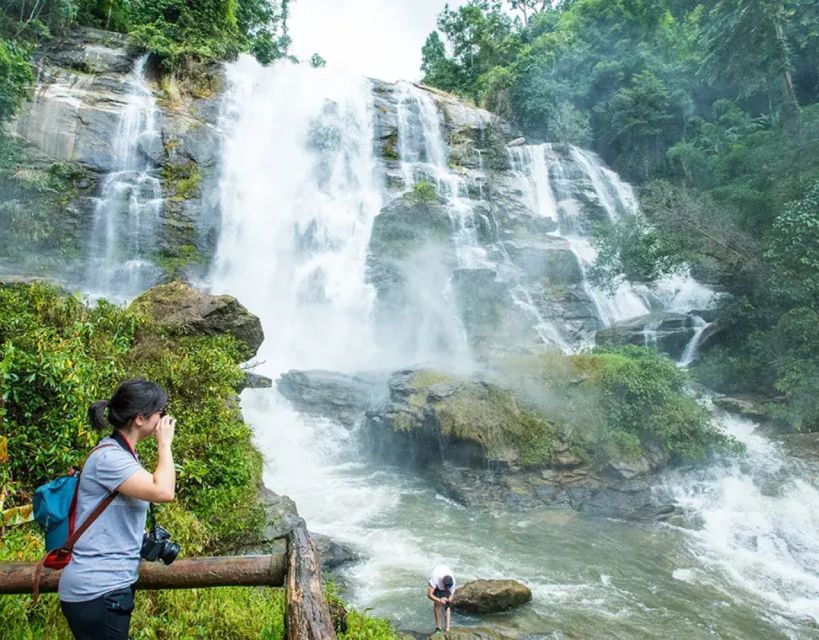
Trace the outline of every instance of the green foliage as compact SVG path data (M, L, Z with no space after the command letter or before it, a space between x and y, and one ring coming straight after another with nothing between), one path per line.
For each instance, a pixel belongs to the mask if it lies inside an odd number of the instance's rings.
M174 69L188 59L231 59L240 52L240 34L237 21L237 0L200 0L195 3L190 3L183 0L136 0L131 7L132 28L129 35L135 42L149 49Z
M807 190L804 197L783 207L782 211L774 220L768 237L767 248L764 257L770 262L772 269L772 288L785 303L815 305L819 299L819 180Z
M413 185L412 189L409 194L409 198L416 203L437 203L439 199L436 186L430 182L426 181L419 181Z
M170 200L181 201L192 199L198 197L200 192L200 185L202 177L201 169L197 163L192 161L181 164L165 165L162 169L162 174L163 186Z
M443 42L438 32L431 33L422 48L424 82L478 100L480 77L497 65L511 62L520 45L512 20L501 8L500 3L492 0L470 0L467 4L456 9L445 8L438 18L438 29L444 34L451 47L452 57L447 56Z
M398 640L400 638L392 628L389 622L385 619L371 618L356 611L349 611L347 618L348 628L347 632L338 635L338 640Z
M645 447L656 446L675 458L700 459L726 442L710 422L709 412L684 392L685 375L672 360L658 355L652 350L634 346L596 350L598 361L595 377L601 391L601 401L611 444L625 453L637 454Z
M192 73L198 61L233 59L240 52L250 52L264 64L286 55L290 42L286 25L288 0L165 0L8 0L0 14L0 36L4 33L13 40L37 43L53 35L61 35L70 25L79 24L128 33L134 42L147 48L159 58L167 71ZM0 41L0 86L14 88L14 83L4 82L4 52ZM0 120L3 120L3 94L0 90Z
M707 411L686 392L687 373L679 369L673 361L647 348L629 346L616 348L598 348L595 352L570 356L554 353L505 357L499 364L503 379L513 388L519 401L553 422L562 441L571 443L591 459L602 465L613 456L635 458L647 452L661 451L675 460L698 460L711 453L735 446L714 427Z
M762 2L755 0L718 0L710 11L702 33L706 51L703 61L703 69L706 75L714 80L723 79L733 83L740 95L748 96L758 92L782 94L781 102L784 116L792 122L799 122L799 108L791 75L794 67L793 52L793 39L796 34L792 23L798 10L800 22L815 29L819 26L819 14L814 3L797 3L781 0ZM780 86L784 88L776 92L773 86Z
M263 64L286 55L289 38L286 34L286 0L271 2L263 0L199 0L194 3L183 0L134 0L130 5L130 36L137 43L147 48L159 57L167 69L174 70L188 68L194 61L231 59L243 51L252 52Z
M155 380L168 391L178 424L173 448L177 465L177 501L162 507L158 517L182 545L182 555L214 554L256 541L264 516L255 499L261 480L261 457L252 444L252 431L243 421L235 399L236 389L245 376L237 364L243 359L236 341L227 336L189 336L170 339L139 314L101 301L92 308L48 285L0 287L0 387L5 403L0 413L0 436L8 437L9 472L2 490L12 493L6 504L27 502L35 486L80 464L100 436L86 425L86 411L91 402L109 396L121 379L142 376ZM282 638L283 610L281 595L273 590L238 588L141 594L133 622L139 637L196 638ZM21 633L13 637L68 637L56 600L48 597L35 608L27 596L0 599L2 617ZM0 544L0 557L35 560L41 552L41 535L22 526ZM143 463L149 468L155 460L155 446L151 439L139 444ZM249 609L259 614L246 616Z
M13 38L28 39L44 37L50 34L60 35L72 24L77 17L82 6L87 3L83 0L52 0L48 1L28 0L7 0L2 8L6 14L8 22L4 29Z
M13 41L0 37L0 124L9 119L14 115L21 102L29 95L33 81L33 76L26 52L17 44Z
M124 315L111 305L103 302L88 310L77 297L69 297L43 284L30 287L0 287L0 343L3 349L0 364L0 386L6 401L3 429L13 454L10 464L13 478L27 493L43 481L81 463L83 455L98 438L87 425L86 410L93 401L110 395L112 381L124 376L123 357L130 348L136 328L135 319Z
M129 0L83 0L80 4L77 21L82 24L108 30L126 33L129 27Z

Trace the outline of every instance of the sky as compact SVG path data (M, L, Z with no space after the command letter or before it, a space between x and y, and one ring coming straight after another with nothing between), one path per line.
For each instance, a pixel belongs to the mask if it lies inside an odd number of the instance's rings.
M308 59L314 53L320 54L330 66L337 66L371 77L387 81L420 79L421 49L428 34L434 30L437 16L447 4L447 0L296 0L291 2L290 33L293 40L292 52L301 59ZM448 4L453 8L464 4L466 0L449 0Z

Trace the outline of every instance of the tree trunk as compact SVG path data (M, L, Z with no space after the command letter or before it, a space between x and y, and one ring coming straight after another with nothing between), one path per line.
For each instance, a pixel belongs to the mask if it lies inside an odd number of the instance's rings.
M292 529L287 539L287 555L288 564L286 598L286 640L336 640L336 634L328 606L324 598L321 581L320 566L318 556L308 534L304 521L300 519L299 524Z
M785 127L793 133L798 132L801 126L801 113L791 75L791 59L788 53L788 47L781 13L779 13L778 18L775 18L775 31L776 37L780 46L780 53L779 57L783 76L783 115Z
M786 69L783 75L783 112L786 128L793 133L797 133L801 127L801 112L792 79L790 71Z

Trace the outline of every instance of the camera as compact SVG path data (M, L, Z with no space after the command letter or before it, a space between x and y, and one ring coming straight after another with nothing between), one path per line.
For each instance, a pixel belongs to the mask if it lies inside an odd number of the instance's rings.
M161 560L164 564L169 565L175 560L180 550L180 545L171 541L171 536L169 532L160 526L154 525L149 532L145 532L140 553L142 558L148 561L154 561Z

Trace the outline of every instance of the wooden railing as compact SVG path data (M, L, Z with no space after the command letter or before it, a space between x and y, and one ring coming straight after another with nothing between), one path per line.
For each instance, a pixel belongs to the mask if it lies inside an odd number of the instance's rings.
M322 590L319 557L303 522L300 518L287 536L287 553L262 556L224 556L179 559L167 566L158 562L140 564L137 588L147 590L195 588L225 586L255 586L286 587L286 640L336 640L336 635L333 622ZM17 562L1 562L0 567L0 594L32 593L35 563ZM40 592L56 592L60 572L44 568L41 579Z

